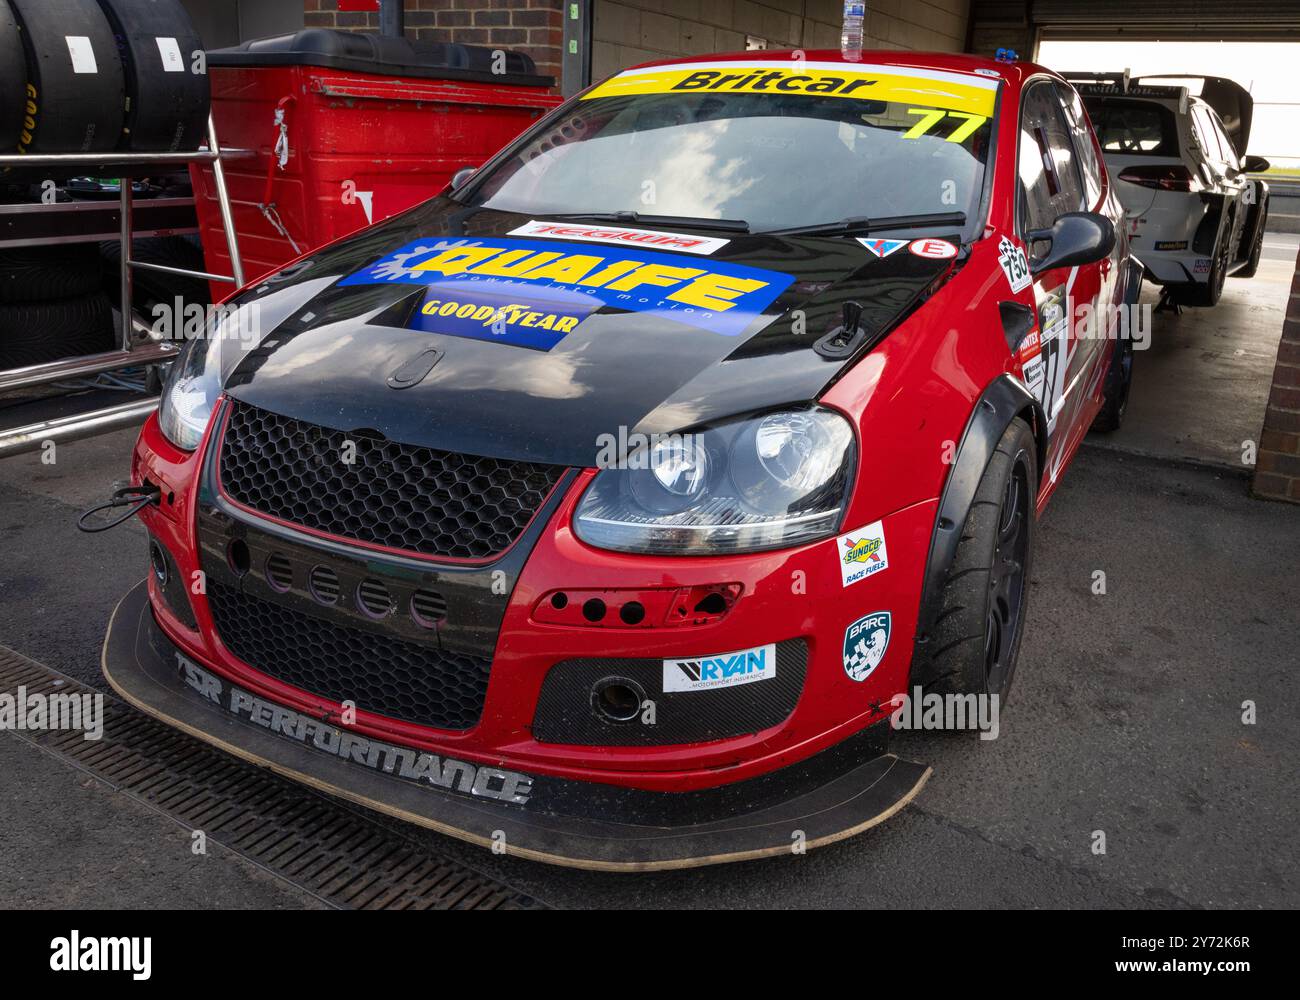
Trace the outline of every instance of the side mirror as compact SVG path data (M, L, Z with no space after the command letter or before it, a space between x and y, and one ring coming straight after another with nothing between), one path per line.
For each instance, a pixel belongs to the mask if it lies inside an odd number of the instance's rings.
M1248 155L1244 158L1243 165L1244 171L1248 173L1263 173L1270 169L1271 163L1265 158L1260 156Z
M477 167L469 166L459 168L451 178L450 186L453 191L458 189L466 183L473 174L477 171Z
M1031 248L1034 242L1044 241L1050 244L1046 253L1040 258L1030 260L1031 274L1058 268L1092 263L1107 257L1115 247L1116 235L1111 220L1097 213L1073 212L1059 216L1050 229L1030 231L1026 236Z

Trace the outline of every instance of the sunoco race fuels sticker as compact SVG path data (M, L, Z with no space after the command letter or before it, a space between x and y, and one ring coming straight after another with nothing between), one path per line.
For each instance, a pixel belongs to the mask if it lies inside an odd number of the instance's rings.
M548 304L563 299L564 308L547 311L539 305L527 311L550 315L549 337L534 337L543 316L521 323L502 322L484 338L463 321L482 323L477 312L443 314L439 305L436 321L421 310L419 328L456 335L490 339L547 350L575 325L563 321L577 316L579 320L600 306L653 314L720 335L737 336L794 281L791 275L752 267L632 248L538 240L496 239L451 246L437 237L411 242L339 283L344 286L396 283L438 286L437 299L505 308L540 297Z

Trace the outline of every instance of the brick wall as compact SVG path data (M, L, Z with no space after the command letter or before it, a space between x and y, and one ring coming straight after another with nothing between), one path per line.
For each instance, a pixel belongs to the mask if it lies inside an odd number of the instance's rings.
M1255 494L1265 498L1287 500L1300 503L1300 256L1298 256L1296 274L1292 284L1258 452L1253 487Z
M598 80L626 66L656 59L745 49L746 34L766 39L770 48L839 49L843 0L596 0L593 27L592 77ZM961 51L964 44L969 0L869 0L864 33L865 48Z
M527 53L536 63L538 72L559 79L562 42L562 0L405 0L405 26L407 38L430 42L451 42L513 49ZM338 0L304 0L305 26L362 30L379 30L379 13L338 11Z

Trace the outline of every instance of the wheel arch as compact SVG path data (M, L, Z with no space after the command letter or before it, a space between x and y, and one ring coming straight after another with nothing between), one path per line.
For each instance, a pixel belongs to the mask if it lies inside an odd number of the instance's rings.
M1047 447L1047 421L1041 404L1017 378L1005 372L992 381L978 399L968 419L941 494L928 552L917 623L913 661L913 682L924 685L930 678L919 675L917 667L926 661L922 653L940 608L945 580L955 558L961 535L985 469L1005 431L1014 419L1021 418L1029 425L1035 441L1036 460L1040 485L1046 463Z

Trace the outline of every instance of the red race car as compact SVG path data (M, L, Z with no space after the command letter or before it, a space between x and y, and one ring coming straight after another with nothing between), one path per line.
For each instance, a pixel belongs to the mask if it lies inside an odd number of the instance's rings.
M115 690L141 709L240 756L354 801L515 856L611 871L683 867L797 851L850 836L893 814L919 791L930 769L887 753L892 716L909 690L1006 698L1021 641L1036 519L1090 426L1116 427L1129 390L1130 342L1116 335L1141 278L1116 227L1121 215L1085 112L1071 85L1039 66L916 53L749 52L631 68L579 94L441 196L303 257L235 294L175 364L131 463L150 537L151 573L118 606L105 643L104 672Z

